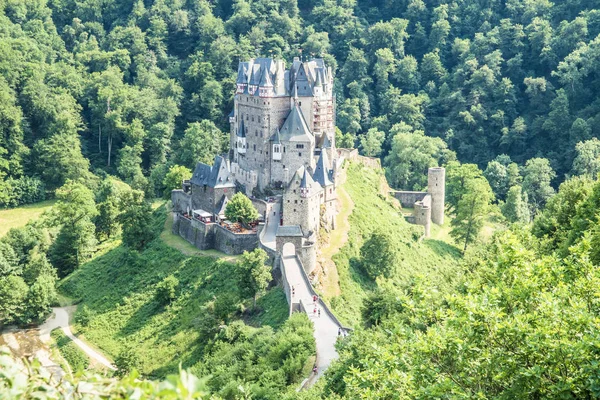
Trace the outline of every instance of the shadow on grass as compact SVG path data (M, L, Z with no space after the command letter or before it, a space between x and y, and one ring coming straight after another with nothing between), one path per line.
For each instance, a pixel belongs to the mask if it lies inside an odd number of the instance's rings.
M427 239L422 243L433 251L439 256L444 258L448 258L459 259L462 257L461 251L457 247L440 240L431 239Z

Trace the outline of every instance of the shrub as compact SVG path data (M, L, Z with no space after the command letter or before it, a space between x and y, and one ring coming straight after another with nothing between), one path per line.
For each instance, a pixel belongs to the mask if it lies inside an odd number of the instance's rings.
M166 304L171 303L175 299L176 295L176 290L179 284L179 280L173 275L170 275L167 277L157 285L156 299L162 304Z
M397 260L396 250L392 238L390 234L382 232L374 232L369 239L365 241L360 250L362 269L373 279L379 276L389 277L394 270Z

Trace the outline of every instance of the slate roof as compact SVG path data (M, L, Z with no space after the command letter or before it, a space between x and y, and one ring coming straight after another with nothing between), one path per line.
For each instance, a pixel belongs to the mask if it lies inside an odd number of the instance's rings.
M273 83L271 79L270 74L267 70L266 68L262 68L262 74L259 86L262 87L273 87Z
M307 188L311 190L309 190L310 196L312 196L320 192L322 189L321 185L313 179L309 170L309 169L304 166L300 166L294 175L293 180L300 180L300 188ZM291 190L291 186L289 186L287 190Z
M212 167L200 162L197 164L191 179L191 183L195 185L201 186L205 185L214 188L235 187L235 183L230 175L229 165L224 158L220 156L216 156Z
M281 141L299 141L304 142L309 141L313 142L314 138L305 120L299 105L294 105L294 106L289 113L280 131Z
M270 137L270 141L275 144L280 144L281 142L280 137L280 133L278 128L277 128L274 134Z
M327 151L322 151L316 165L315 171L313 175L313 179L317 182L323 187L333 185L333 183L330 179L330 175L329 164L327 157Z
M283 226L278 226L276 234L276 236L295 237L302 237L303 235L301 227L298 225L285 225Z

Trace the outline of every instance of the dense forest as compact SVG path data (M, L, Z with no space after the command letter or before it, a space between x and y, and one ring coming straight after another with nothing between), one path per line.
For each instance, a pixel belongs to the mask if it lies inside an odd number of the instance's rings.
M288 394L290 398L442 398L589 398L600 395L598 378L597 297L600 233L598 229L600 143L600 5L592 0L452 0L0 0L0 208L9 208L55 198L53 209L25 227L12 230L0 240L0 322L30 324L44 317L56 298L56 282L69 276L113 240L122 240L123 265L145 251L151 252L165 223L151 208L150 200L168 196L199 160L211 164L214 155L228 152L228 115L232 107L238 61L254 57L301 58L322 57L335 74L337 147L357 147L363 155L380 158L389 184L396 189L421 190L427 186L426 168L443 165L447 172L447 210L458 260L450 263L458 278L443 287L434 278L395 280L396 267L407 263L398 253L415 242L392 236L391 222L360 224L374 229L366 238L351 230L361 262L344 261L367 287L354 304L339 302L357 323L353 335L339 344L340 360L310 392ZM312 349L306 321L288 322L287 331L253 330L236 321L230 338L207 337L219 352L202 354L198 361L210 360L218 373L200 363L194 373L212 375L212 382L199 381L198 388L233 399L247 389L258 398L275 398L297 382ZM254 372L253 389L240 386L245 366L236 355L255 341L263 346L251 363ZM498 229L486 245L479 242L479 233L492 218ZM169 275L161 283L168 304L179 282ZM268 347L284 348L289 360L282 370ZM286 335L292 331L302 337L303 349L296 355ZM227 309L224 318L211 318L211 330L239 311ZM372 189L372 203L389 201ZM261 381L262 368L269 369L272 378ZM253 297L235 292L241 302ZM433 257L422 264L440 264Z
M534 157L549 159L558 184L568 174L597 169L593 161L599 152L597 78L600 14L592 1L571 0L553 3L548 1L363 1L243 1L164 0L160 1L4 0L0 4L0 120L2 124L0 142L1 203L8 206L38 200L70 179L93 180L89 172L115 174L135 188L153 194L163 191L162 180L170 163L192 166L197 159L210 160L213 154L226 150L222 132L228 130L226 116L231 108L237 62L254 56L293 57L322 57L334 67L340 146L360 145L365 154L383 157L393 186L419 186L395 168L404 144L398 133L425 133L418 148L435 149L435 163L443 163L454 157L484 167L502 153L521 166ZM577 155L584 153L584 159L574 165ZM426 138L439 138L442 142L431 142Z

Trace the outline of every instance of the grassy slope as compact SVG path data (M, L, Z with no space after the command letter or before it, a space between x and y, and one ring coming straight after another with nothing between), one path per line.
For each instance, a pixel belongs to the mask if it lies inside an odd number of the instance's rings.
M202 358L201 334L199 328L207 309L217 297L226 294L238 296L233 264L213 257L188 256L157 239L142 253L130 251L121 246L114 247L91 261L60 283L59 291L88 306L93 315L88 326L77 326L78 331L84 335L85 339L95 344L110 357L115 358L125 349L132 348L141 364L141 372L146 375L162 377L171 372L176 371L180 362L186 367L191 367ZM265 309L261 314L252 317L249 322L253 325L270 325L277 328L287 319L287 305L281 288L274 288L259 300L259 306ZM167 306L162 306L155 300L156 284L170 274L176 275L180 282L177 300ZM163 226L165 220L163 211L156 225Z
M20 207L9 209L0 209L0 237L4 236L11 228L21 227L26 225L31 220L37 218L45 211L51 208L55 201L54 199L45 201Z
M378 285L363 274L358 265L360 247L365 239L377 228L392 232L400 255L400 261L395 275L390 279L394 285L401 286L409 284L412 279L419 276L437 282L441 291L450 287L460 253L457 248L441 240L430 239L419 242L418 239L422 233L422 227L411 225L405 221L400 211L387 196L381 193L384 179L383 171L365 167L358 163L352 163L347 166L347 180L343 186L354 203L354 209L349 218L350 226L348 241L334 257L340 279L341 295L329 299L336 314L343 322L354 325L359 321L362 301Z

